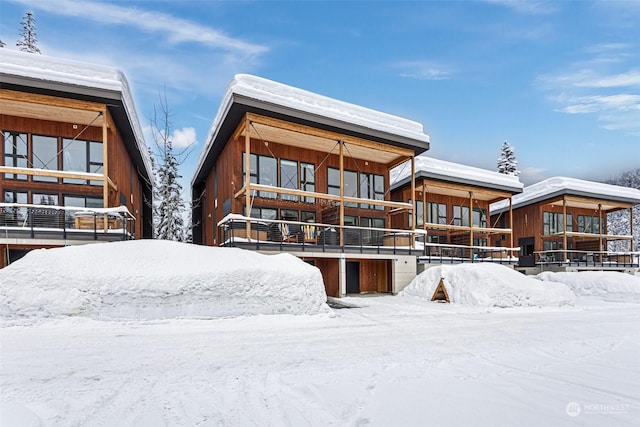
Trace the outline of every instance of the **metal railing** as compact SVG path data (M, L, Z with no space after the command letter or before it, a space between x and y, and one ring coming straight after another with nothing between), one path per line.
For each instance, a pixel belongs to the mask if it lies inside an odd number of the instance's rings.
M258 219L231 214L218 223L219 238L222 246L244 247L259 250L273 250L297 252L307 251L394 254L403 254L416 255L424 262L452 263L469 262L486 262L517 263L519 248L456 245L425 242L427 234L423 229L412 230L349 226L292 221ZM247 223L250 223L249 236L247 232Z
M27 237L34 238L41 237L66 239L80 236L92 238L94 240L100 240L107 236L112 240L129 240L135 238L135 217L123 206L116 208L87 208L9 203L0 203L0 238L7 237Z
M534 252L535 261L536 265L545 266L595 267L640 267L640 252L628 251L624 252L618 251L592 251L566 250L548 250Z

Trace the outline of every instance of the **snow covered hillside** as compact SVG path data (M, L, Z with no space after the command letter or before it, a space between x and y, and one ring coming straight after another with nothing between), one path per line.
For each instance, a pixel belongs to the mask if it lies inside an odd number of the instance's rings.
M636 275L622 274L614 272L588 271L580 273L546 272L538 274L537 278L545 281L566 284L577 296L593 297L607 301L615 301L640 302L640 276Z
M99 319L135 319L146 320L187 317L212 317L269 314L313 314L329 312L322 277L319 270L288 254L264 255L240 249L199 246L167 241L143 240L86 245L33 251L19 261L0 270L0 318L73 316L78 315Z

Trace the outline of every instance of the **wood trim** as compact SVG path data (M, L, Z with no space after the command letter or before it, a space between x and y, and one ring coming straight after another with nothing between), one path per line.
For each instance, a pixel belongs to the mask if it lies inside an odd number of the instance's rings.
M335 141L340 140L346 143L356 145L363 147L395 154L402 156L410 157L414 155L414 151L373 141L371 141L334 132L297 124L263 116L252 113L246 113L246 118L250 121L277 128L327 139Z
M18 167L4 166L0 166L0 173L5 173L35 176L40 176L62 178L79 179L99 181L105 180L103 174L81 172L59 171Z
M250 132L246 131L245 134L245 182L244 186L245 192L245 216L250 217L251 215L251 191L251 182L250 178L251 174L250 167L250 156L251 152L250 147ZM246 234L248 239L251 240L251 225L250 221L246 221ZM248 115L245 115L245 128L248 129L249 127L249 120Z
M104 104L59 97L22 92L4 89L0 91L0 99L30 103L40 104L50 106L66 108L87 111L102 112L105 108Z
M438 193L430 190L433 188L441 188L447 190L453 190L467 192L473 192L478 194L494 196L497 199L506 199L512 197L512 193L486 189L480 187L476 187L467 185L441 182L429 179L430 178L423 178L417 188L417 190L434 194L447 194L445 193Z
M340 140L339 143L339 164L340 194L339 217L339 224L342 230L344 226L344 216L345 211L344 190L344 141ZM344 233L340 231L340 245L343 246L344 244Z

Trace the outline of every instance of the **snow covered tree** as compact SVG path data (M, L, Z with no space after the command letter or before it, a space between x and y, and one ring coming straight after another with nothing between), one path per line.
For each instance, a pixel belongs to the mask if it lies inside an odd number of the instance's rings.
M35 28L35 19L31 12L26 12L21 22L22 28L20 32L21 39L17 42L16 46L22 51L32 53L41 53L40 49L37 46L37 40Z
M5 47L6 44L1 40L0 41L0 48Z
M154 117L152 121L152 133L155 145L155 153L151 153L154 175L153 179L154 193L153 209L154 213L154 237L158 239L178 241L186 241L188 234L185 228L185 202L182 197L182 185L178 182L181 177L178 170L179 165L184 161L189 152L190 146L178 152L174 150L172 138L172 131L170 123L170 114L165 96L160 98L159 109L160 118L158 118L158 112L154 111Z
M521 173L517 168L518 162L516 159L513 147L506 141L502 144L501 156L498 160L497 167L497 172L504 174L517 176Z
M607 230L608 234L617 235L628 235L631 228L629 211L625 209L620 211L614 212L607 215ZM627 240L610 241L607 248L612 251L627 251L631 250L636 251L640 251L640 203L633 206L633 229L635 248L629 248L629 244ZM640 190L640 167L622 174L618 177L607 182L607 183L628 187L635 188Z

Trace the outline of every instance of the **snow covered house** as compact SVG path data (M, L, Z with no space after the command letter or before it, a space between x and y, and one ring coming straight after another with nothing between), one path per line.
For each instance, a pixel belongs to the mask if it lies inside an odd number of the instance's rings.
M512 198L513 222L513 235L520 252L518 267L523 271L536 273L542 270L575 271L592 269L632 271L638 268L638 253L633 251L633 205L640 203L640 190L626 187L565 177L553 177L524 188L524 192ZM628 234L608 234L607 215L618 211L628 211L629 227ZM499 221L510 208L506 201L491 204L491 221ZM628 251L608 251L608 243L614 241L628 241Z
M120 70L39 55L0 49L0 128L2 132L3 155L0 161L0 267L19 258L31 249L135 238L151 237L152 226L151 210L145 200L151 200L151 165L126 78Z
M514 246L511 227L511 211L507 210L505 214L494 221L489 220L489 207L491 203L503 202L509 205L512 196L523 192L523 185L516 176L436 159L422 155L415 158L415 182L411 183L411 170L404 165L394 168L391 172L391 200L416 203L416 228L424 230L424 234L421 240L425 245L423 254L419 258L420 264L433 264L471 262L497 262L511 265L517 262L518 248ZM413 217L410 212L400 212L392 217L392 228L409 228L413 226Z
M194 242L198 244L242 247L265 252L288 252L316 265L322 272L328 296L367 292L399 292L416 274L417 239L411 228L400 230L390 229L391 216L397 211L414 211L413 203L390 201L389 170L406 162L411 171L415 156L429 149L429 139L420 123L372 110L250 75L236 75L230 84L209 133L192 179Z

